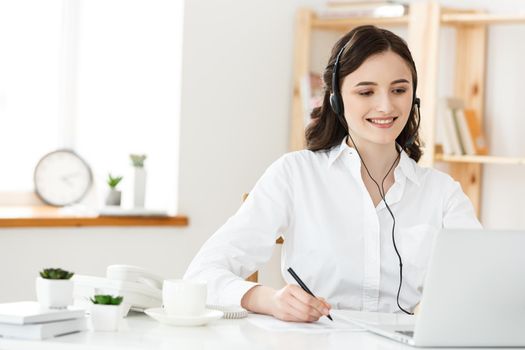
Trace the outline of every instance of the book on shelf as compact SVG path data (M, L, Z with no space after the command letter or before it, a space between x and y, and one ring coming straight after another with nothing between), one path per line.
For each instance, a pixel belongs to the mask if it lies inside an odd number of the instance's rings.
M450 155L454 153L454 150L452 145L452 141L450 138L450 133L446 130L448 126L446 122L446 116L443 114L446 112L439 112L436 122L436 138L435 143L441 145L441 152L445 155Z
M462 137L461 128L458 118L458 109L451 109L451 113L454 126L453 127L456 134L457 140L458 140L459 150L458 154L462 155L467 154L465 144L465 142Z
M480 121L476 115L475 110L471 109L465 108L462 100L455 98L447 98L442 104L442 109L438 116L437 124L436 143L442 144L443 154L448 155L484 155L488 154L488 150L485 136L482 129Z
M57 321L69 319L74 319L84 317L85 313L84 309L73 308L63 309L50 309L42 307L37 301L23 301L22 302L2 303L0 305L0 323L4 324L23 325Z
M7 338L34 340L41 340L63 335L69 334L86 330L87 326L86 317L84 316L78 318L56 321L39 323L25 324L16 324L0 323L0 337Z
M464 153L468 155L476 155L476 152L474 144L473 138L469 129L465 116L465 109L458 109L454 111L454 115L460 138L460 142L461 142Z
M467 123L469 131L473 140L473 144L475 149L475 154L480 155L488 155L488 148L486 138L482 128L481 123L478 117L473 109L465 109L464 112L465 119Z
M437 134L442 136L442 139L436 141L443 144L443 148L444 154L449 155L458 155L462 154L462 152L458 135L456 131L455 123L454 121L453 110L449 108L445 108L438 119L440 123L438 125L441 130L441 134Z

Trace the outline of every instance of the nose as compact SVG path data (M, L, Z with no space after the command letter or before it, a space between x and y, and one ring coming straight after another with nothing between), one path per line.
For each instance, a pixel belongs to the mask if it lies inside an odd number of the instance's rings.
M392 112L393 110L392 96L391 96L387 93L380 93L382 94L377 94L376 108L377 112L383 113L384 114L388 114Z

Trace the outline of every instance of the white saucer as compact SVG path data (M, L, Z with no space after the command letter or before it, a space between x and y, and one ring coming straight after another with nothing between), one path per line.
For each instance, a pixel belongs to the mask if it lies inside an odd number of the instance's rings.
M160 322L165 324L177 326L201 326L206 324L212 321L222 318L224 314L222 311L207 309L204 314L197 316L184 316L170 315L166 314L164 308L149 308L144 311L147 315Z

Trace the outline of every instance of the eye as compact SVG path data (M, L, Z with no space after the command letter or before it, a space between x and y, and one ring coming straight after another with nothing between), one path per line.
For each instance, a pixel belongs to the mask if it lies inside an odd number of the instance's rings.
M396 94L402 94L406 92L406 89L404 88L397 88L392 91Z
M359 92L359 95L364 96L369 96L373 94L373 92L371 91L362 91L364 92Z

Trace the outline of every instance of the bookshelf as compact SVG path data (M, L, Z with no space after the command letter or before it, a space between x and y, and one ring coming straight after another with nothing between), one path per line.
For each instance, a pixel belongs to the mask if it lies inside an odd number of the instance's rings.
M303 149L305 145L304 134L304 107L301 92L301 78L310 72L310 56L313 32L332 32L342 34L359 25L371 24L386 28L393 27L405 27L408 31L407 40L418 70L418 95L423 102L421 108L422 117L420 131L425 147L423 156L420 161L420 165L432 167L438 163L446 163L447 172L461 184L464 191L471 200L479 217L481 208L482 168L484 164L505 165L525 165L525 157L510 157L491 155L445 155L440 152L435 140L437 105L437 85L439 61L439 49L440 29L445 26L453 28L456 35L454 95L464 100L466 107L474 110L483 127L487 41L487 30L489 25L525 24L525 15L511 14L507 15L484 13L480 11L446 8L433 1L411 3L408 15L392 18L379 18L369 17L334 19L318 18L312 9L300 9L297 14L296 22L292 106L290 126L290 150Z

